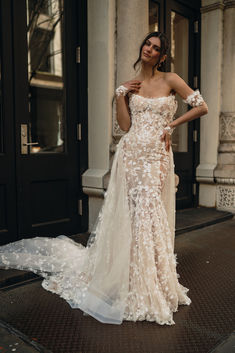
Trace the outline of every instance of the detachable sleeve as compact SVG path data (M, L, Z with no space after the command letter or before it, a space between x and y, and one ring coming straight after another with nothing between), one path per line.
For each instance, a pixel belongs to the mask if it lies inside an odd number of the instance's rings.
M198 89L196 90L185 99L183 99L183 102L186 103L192 107L196 107L202 105L204 102L204 100L201 94L200 95L200 91Z

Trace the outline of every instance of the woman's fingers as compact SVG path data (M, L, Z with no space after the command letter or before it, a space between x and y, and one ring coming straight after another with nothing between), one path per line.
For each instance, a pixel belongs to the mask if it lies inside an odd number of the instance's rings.
M140 85L142 82L143 81L135 80L131 80L133 81L129 81L131 82L135 84L136 84Z
M135 88L140 88L140 84L134 83L130 85Z
M127 91L131 91L138 92L141 86L141 84L142 82L138 80L132 80L128 81L122 84L129 90Z
M171 144L171 139L169 134L166 134L165 141L165 146L167 151L169 152Z
M165 139L166 133L163 131L161 135L161 141L164 141Z
M170 135L165 132L164 131L161 137L161 140L164 141L165 141L165 145L166 151L167 151L169 152L171 144L171 139Z
M124 85L129 85L130 86L135 85L136 86L140 86L142 82L137 80L132 80L125 82Z

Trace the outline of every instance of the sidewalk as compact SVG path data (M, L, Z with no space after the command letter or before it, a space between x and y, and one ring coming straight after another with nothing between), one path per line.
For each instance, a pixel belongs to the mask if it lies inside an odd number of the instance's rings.
M178 311L174 315L175 326L163 326L147 322L125 322L121 325L105 325L98 322L91 317L84 316L80 310L73 310L64 300L42 288L39 281L34 282L14 288L0 291L0 298L1 304L0 319L14 327L28 337L29 342L34 339L39 344L45 347L41 352L66 353L195 353L235 353L235 341L233 332L235 328L235 218L226 221L176 236L176 250L178 261L177 270L180 275L180 283L189 288L189 295L192 300L191 306L180 306ZM14 352L25 353L29 351L18 349ZM0 350L0 352L9 352Z

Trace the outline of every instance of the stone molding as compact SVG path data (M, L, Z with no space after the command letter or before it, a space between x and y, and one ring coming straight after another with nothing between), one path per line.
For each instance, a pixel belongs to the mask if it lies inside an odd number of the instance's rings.
M235 0L224 0L225 9L228 8L235 8Z
M219 9L222 10L224 10L228 8L235 8L235 0L225 0L222 2L219 1L209 5L203 6L202 6L200 10L202 14L205 13Z
M222 112L220 116L220 141L223 142L234 141L235 143L235 112Z
M220 9L218 10L224 10L225 5L223 4L225 3L220 2L216 2L216 3L208 5L201 7L200 11L201 11L202 14L212 11Z
M207 184L213 184L215 183L214 176L214 171L216 167L216 164L205 164L201 163L196 169L196 181L200 183Z
M104 198L105 190L103 189L91 188L87 187L83 187L83 190L84 194L85 194L91 197Z
M109 172L109 170L101 169L95 169L91 168L87 170L82 174L82 185L84 192L88 190L92 191L92 188L95 192L99 189L102 193L102 190L104 190L104 183L105 177Z
M218 184L231 185L235 185L235 179L233 178L226 178L216 177L215 179Z

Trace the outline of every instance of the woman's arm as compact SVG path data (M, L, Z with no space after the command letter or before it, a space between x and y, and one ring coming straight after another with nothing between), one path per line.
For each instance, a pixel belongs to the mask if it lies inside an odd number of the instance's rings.
M169 73L167 76L168 83L172 91L174 91L180 95L186 103L190 104L193 108L188 111L187 112L170 123L168 127L164 129L161 136L161 140L165 142L166 151L170 151L171 140L170 136L174 128L188 121L190 121L208 113L208 109L207 105L204 101L198 90L198 92L191 89L181 77L174 73Z
M190 99L187 100L189 100L189 104L193 106L192 109L191 109L181 116L176 119L171 123L168 125L172 128L176 128L175 127L184 123L188 121L190 121L202 116L208 113L208 109L207 105L200 96L199 91L197 96L196 92L190 88L183 79L176 74L175 73L171 73L168 78L170 86L171 86L174 91L180 95L186 102L188 97L189 99L191 95L194 94L195 98L192 104L190 104Z
M132 80L126 82L119 87L116 91L116 104L117 120L120 127L123 131L128 131L131 125L131 121L129 109L129 100L127 96L127 93L131 91L134 92L138 92L140 87L141 81L136 80ZM120 89L120 87L124 87L124 90Z
M129 110L128 98L127 96L119 95L121 96L116 96L116 104L117 120L120 127L123 131L128 131L130 127L131 123L130 115Z

